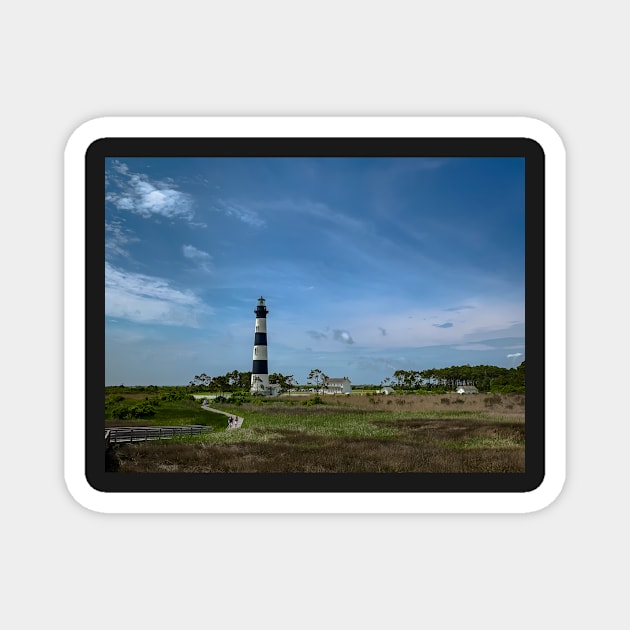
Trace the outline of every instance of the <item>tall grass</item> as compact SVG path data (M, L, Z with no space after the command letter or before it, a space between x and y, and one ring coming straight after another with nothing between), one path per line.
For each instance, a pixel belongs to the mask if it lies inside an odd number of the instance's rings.
M525 423L523 406L507 398L489 408L480 400L469 400L445 408L438 397L391 396L392 405L382 397L372 403L367 396L342 398L324 396L325 404L306 406L289 401L275 400L263 404L215 405L220 409L245 417L243 428L230 431L216 431L210 434L166 442L128 445L121 449L121 471L144 472L152 471L191 472L524 472Z

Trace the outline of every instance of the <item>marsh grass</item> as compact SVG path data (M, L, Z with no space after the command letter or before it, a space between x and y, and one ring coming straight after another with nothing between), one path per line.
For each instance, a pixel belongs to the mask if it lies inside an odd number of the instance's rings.
M523 472L525 464L525 432L524 399L504 396L490 408L484 404L483 397L469 396L456 398L465 402L445 407L438 396L379 396L375 403L367 396L325 397L325 404L308 406L277 400L261 404L219 405L215 407L246 418L242 428L161 442L130 444L119 449L121 472L416 472Z

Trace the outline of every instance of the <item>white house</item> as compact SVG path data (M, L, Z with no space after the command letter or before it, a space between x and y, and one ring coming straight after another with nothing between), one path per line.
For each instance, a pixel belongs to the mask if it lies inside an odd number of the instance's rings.
M455 391L456 393L461 394L475 394L479 393L477 388L474 386L459 386Z
M380 394L384 394L386 395L393 394L395 390L394 389L393 387L389 386L383 386L379 391Z
M325 383L324 393L331 394L351 394L351 383L347 376L342 378L328 378Z

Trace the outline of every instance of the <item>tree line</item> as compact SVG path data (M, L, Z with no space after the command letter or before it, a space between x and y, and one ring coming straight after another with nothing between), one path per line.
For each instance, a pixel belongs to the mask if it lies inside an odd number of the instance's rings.
M385 379L382 383L383 387L387 385L403 391L413 391L420 390L438 392L451 391L460 386L474 386L481 392L491 392L504 393L525 391L525 360L517 368L505 368L489 365L482 365L472 366L468 364L443 368L433 368L421 371L409 370L398 370L393 373L393 377Z
M391 377L386 378L380 383L381 387L390 386L399 391L407 392L411 391L441 393L454 390L460 386L474 386L481 392L494 392L498 393L525 392L525 360L516 368L506 368L490 365L465 365L423 370L396 370ZM195 376L188 385L189 390L193 392L207 391L214 392L245 392L250 390L252 373L235 370L219 376L209 376L205 373ZM281 392L285 392L310 387L323 391L328 377L319 368L310 371L306 385L299 385L294 376L275 373L269 375L269 383L279 385Z
M189 382L188 387L195 392L203 391L218 392L240 392L249 391L251 387L252 371L244 372L234 370L223 375L215 376L209 376L204 373L197 375ZM293 375L284 375L280 373L274 373L269 375L269 383L279 385L281 391L289 391L299 386Z

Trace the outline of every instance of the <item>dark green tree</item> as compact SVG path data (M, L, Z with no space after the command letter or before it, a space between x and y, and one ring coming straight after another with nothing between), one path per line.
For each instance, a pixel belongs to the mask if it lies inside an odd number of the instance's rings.
M284 375L280 373L274 373L269 376L269 384L276 384L280 386L280 391L285 392L290 391L297 386L297 383L292 375Z
M309 372L308 378L308 382L313 386L322 394L328 387L327 382L329 377L319 369L314 369Z

